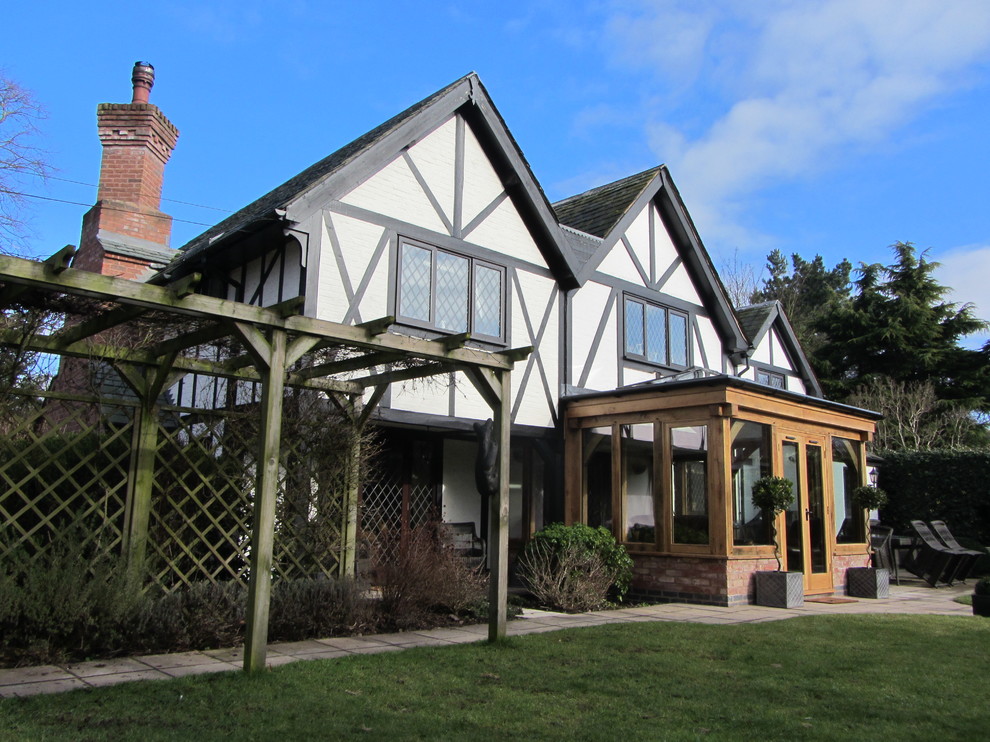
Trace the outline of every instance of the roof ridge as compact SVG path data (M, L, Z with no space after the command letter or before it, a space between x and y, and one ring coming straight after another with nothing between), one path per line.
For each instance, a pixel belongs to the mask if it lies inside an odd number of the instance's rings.
M292 176L282 183L198 235L179 248L175 261L181 261L200 251L228 233L239 231L253 221L284 206L302 190L309 188L324 180L373 144L433 102L438 100L463 83L470 80L479 81L476 72L470 72L413 104L389 119L338 148L320 160Z

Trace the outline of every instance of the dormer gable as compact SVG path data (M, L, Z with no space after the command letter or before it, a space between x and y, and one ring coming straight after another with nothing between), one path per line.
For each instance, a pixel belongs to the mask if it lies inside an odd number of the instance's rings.
M811 396L822 397L822 389L780 302L775 300L741 308L736 312L740 323L752 346L748 356L749 367L743 376L774 387L787 388L787 377L792 377L800 383L804 392Z
M665 166L659 166L554 203L553 207L572 244L572 254L580 260L578 278L583 285L597 273L604 273L645 289L647 298L652 294L702 306L712 322L726 356L741 358L749 345L736 319L724 287Z

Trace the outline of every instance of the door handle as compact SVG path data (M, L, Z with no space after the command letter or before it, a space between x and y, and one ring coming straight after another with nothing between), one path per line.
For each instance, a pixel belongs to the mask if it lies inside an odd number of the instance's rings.
M810 508L806 508L805 513L806 520L810 522L811 516L811 512Z

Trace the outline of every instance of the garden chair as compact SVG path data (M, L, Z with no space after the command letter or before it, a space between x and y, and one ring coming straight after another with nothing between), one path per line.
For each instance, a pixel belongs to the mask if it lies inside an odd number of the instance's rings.
M962 554L941 544L925 523L919 520L911 520L911 525L915 532L915 539L908 557L907 569L934 587L940 582L951 585L962 560Z
M897 563L893 556L891 546L892 528L878 525L870 525L870 539L872 550L872 566L877 569L886 569L894 577L895 583L899 585L899 576Z
M964 581L972 572L980 558L984 556L984 552L976 550L968 549L960 544L954 537L944 521L940 520L935 520L930 524L937 537L943 542L946 547L964 553L963 561L956 576L959 580Z

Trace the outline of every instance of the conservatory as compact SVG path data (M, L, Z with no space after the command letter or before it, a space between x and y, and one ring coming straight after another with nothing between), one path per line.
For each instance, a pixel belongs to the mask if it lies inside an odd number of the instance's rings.
M865 513L852 505L852 490L866 482L865 449L879 417L874 413L728 376L716 376L685 381L650 382L608 392L577 395L564 399L566 521L607 527L634 557L633 592L644 597L728 605L752 601L754 572L777 569L778 556L783 570L802 573L805 595L827 595L844 590L846 569L868 563ZM751 504L752 483L766 475L784 476L794 484L795 503L772 524ZM773 545L776 530L779 552Z

